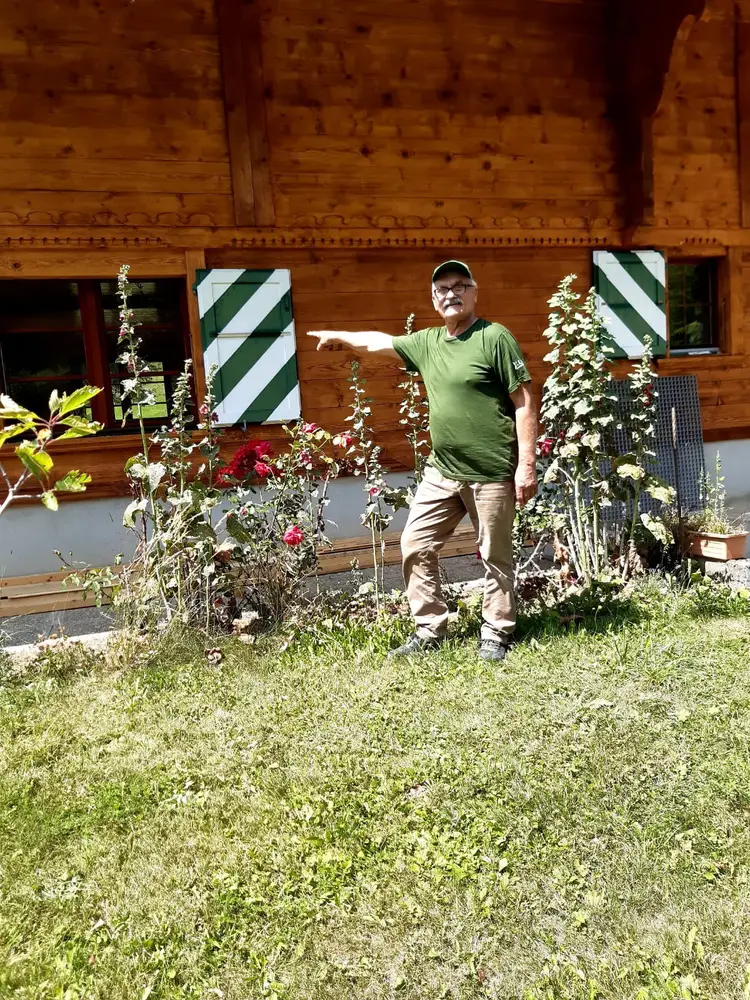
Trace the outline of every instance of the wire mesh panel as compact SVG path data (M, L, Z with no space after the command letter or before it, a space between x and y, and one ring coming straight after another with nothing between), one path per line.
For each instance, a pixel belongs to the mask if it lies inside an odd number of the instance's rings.
M672 409L676 411L678 451L679 492L683 511L697 510L702 507L700 483L705 469L702 427L697 377L692 375L657 378L655 385L658 392L655 451L656 455L649 470L676 489L678 486L672 447ZM628 453L632 447L628 428L631 422L629 418L635 406L629 380L615 380L618 422L623 425L615 434L617 447L621 454ZM640 510L655 513L660 509L660 503L646 496L641 499ZM622 516L621 510L614 516Z

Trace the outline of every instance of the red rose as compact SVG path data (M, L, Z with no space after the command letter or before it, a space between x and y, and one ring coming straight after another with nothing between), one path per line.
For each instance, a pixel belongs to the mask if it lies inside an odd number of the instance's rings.
M254 467L254 471L257 476L262 479L266 479L273 474L273 469L269 465L264 462L257 462Z
M301 528L297 525L293 525L285 531L282 539L284 543L290 546L297 546L304 541L304 534Z
M546 437L539 445L539 452L542 456L547 457L549 456L551 452L554 445L554 439L550 437Z

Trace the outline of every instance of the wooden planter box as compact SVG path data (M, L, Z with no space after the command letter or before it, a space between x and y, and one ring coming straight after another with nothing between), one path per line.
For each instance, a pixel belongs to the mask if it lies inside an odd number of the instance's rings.
M723 534L704 532L691 532L688 536L688 554L716 561L729 561L744 558L748 533Z

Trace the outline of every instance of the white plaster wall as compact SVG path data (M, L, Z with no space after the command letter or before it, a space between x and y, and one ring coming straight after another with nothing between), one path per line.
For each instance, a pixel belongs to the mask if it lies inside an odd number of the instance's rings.
M704 444L704 450L706 471L710 476L714 473L717 451L720 455L722 468L728 498L736 506L738 502L747 501L750 506L750 440L744 439Z
M67 557L70 552L77 563L99 566L110 563L119 552L128 555L132 548L134 535L122 527L122 513L128 501L124 499L84 500L60 504L59 511L52 512L41 506L10 507L0 519L0 576L6 577L56 571L62 567L53 552L58 549ZM708 444L704 446L706 467L709 472L714 468L716 452L720 452L727 493L735 513L750 511L750 439ZM331 502L327 509L331 538L353 537L367 533L359 519L364 506L363 483L359 477L351 477L334 484L330 492ZM399 532L405 523L406 511L399 511L390 529ZM409 479L405 474L389 477L393 485L406 485Z
M61 503L58 511L52 512L41 505L10 507L0 519L0 578L58 571L62 568L54 552L58 549L67 559L70 552L76 562L91 566L109 565L118 553L130 554L135 536L122 526L122 514L129 500L121 499L81 500ZM362 478L351 477L334 484L330 492L331 501L327 509L331 538L352 537L368 533L359 520L365 502ZM406 511L398 511L390 530L400 531L405 523ZM393 475L388 480L394 485L408 485L407 475Z

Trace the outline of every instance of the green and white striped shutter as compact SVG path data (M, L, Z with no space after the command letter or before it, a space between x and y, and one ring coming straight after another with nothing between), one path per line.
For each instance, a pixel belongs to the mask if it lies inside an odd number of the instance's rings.
M206 373L215 365L218 369L214 385L219 423L224 426L246 423L270 423L294 420L301 416L290 274L289 270L210 269L197 271L197 291Z
M665 356L667 347L666 282L666 267L664 255L656 250L639 251L597 251L593 252L594 282L598 308L607 324L607 330L615 349L614 357L636 359L642 357L644 341L647 334L651 334L654 356Z

